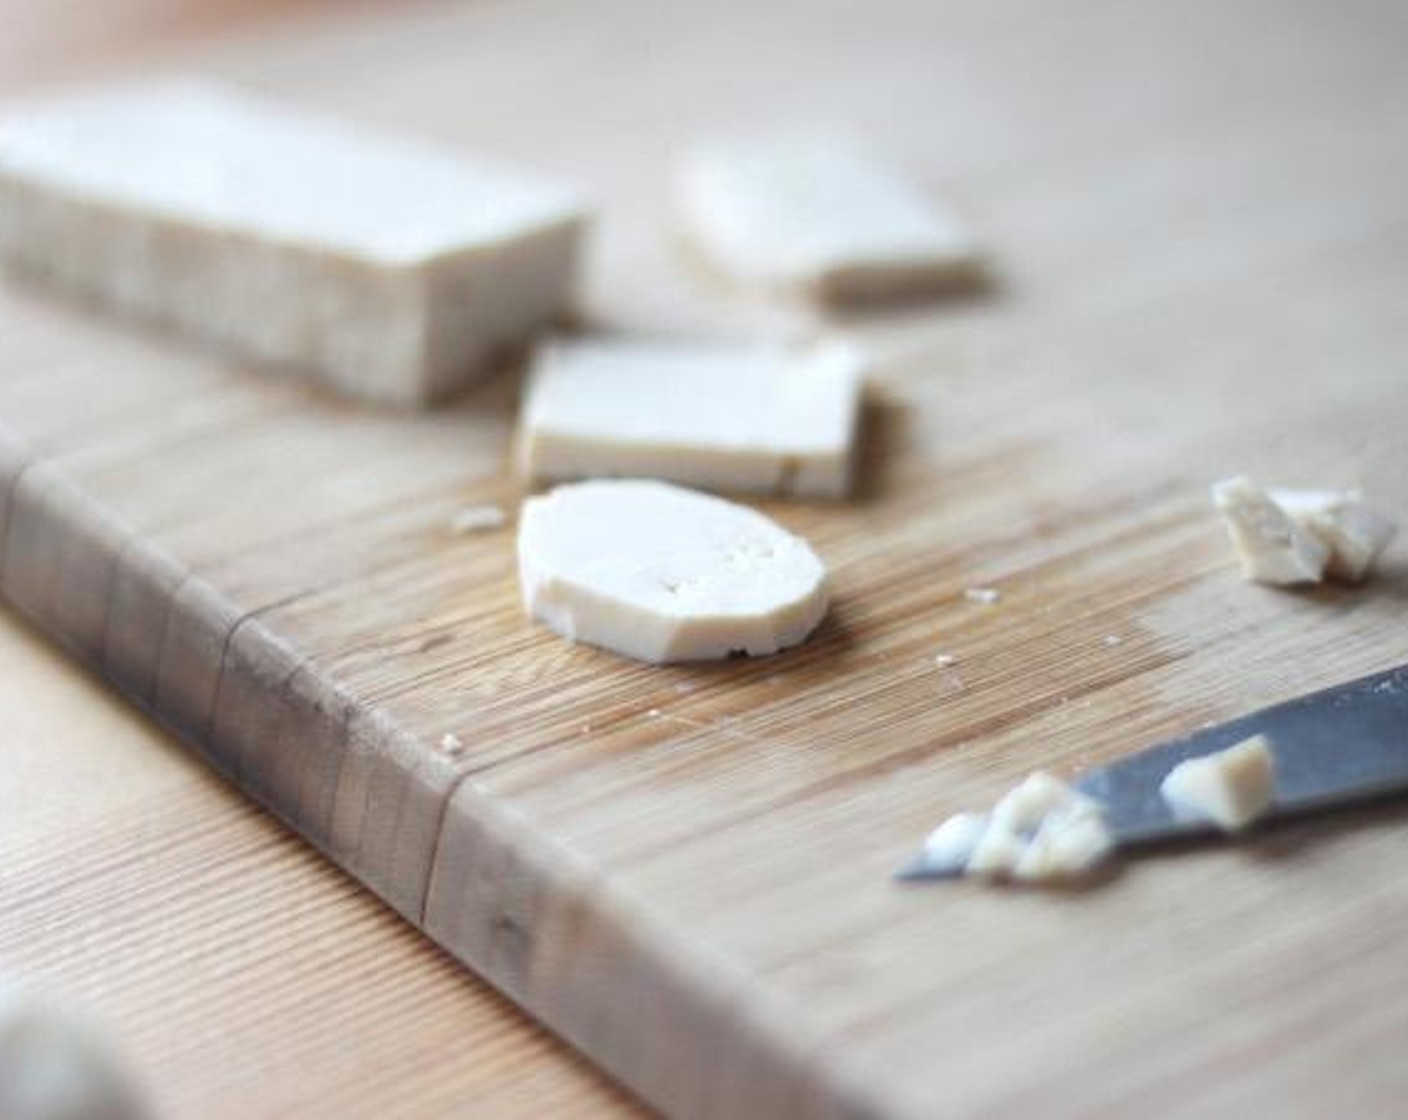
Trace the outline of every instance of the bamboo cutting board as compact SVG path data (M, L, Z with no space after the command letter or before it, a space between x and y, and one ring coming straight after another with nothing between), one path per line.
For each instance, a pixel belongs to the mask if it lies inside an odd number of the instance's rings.
M1206 482L1239 469L1292 485L1365 481L1384 506L1408 520L1404 288L1408 278L1408 81L1398 54L1408 19L1390 4L1023 5L507 5L366 18L316 36L263 37L204 57L203 68L288 99L506 154L583 181L604 208L585 298L591 319L633 329L775 334L810 325L807 312L732 299L691 270L668 238L660 196L669 154L690 137L774 126L848 128L967 202L999 265L999 282L980 298L844 322L880 356L858 502L844 506L771 505L767 511L811 539L834 572L834 612L810 644L777 658L655 670L559 642L519 614L510 531L455 538L445 522L463 504L518 499L507 468L514 370L449 410L418 420L359 411L15 285L0 296L3 593L408 918L641 1093L678 1117L1124 1116L1136 1112L1390 1115L1408 1085L1400 1051L1408 1029L1408 880L1399 867L1407 817L1395 808L1274 832L1241 846L1139 864L1098 891L1052 896L960 886L902 891L886 876L942 814L988 799L1035 766L1064 773L1166 735L1408 658L1408 569L1401 544L1369 587L1288 594L1242 584L1206 506ZM978 585L1003 592L995 605L966 600ZM455 758L436 749L447 732L466 744Z

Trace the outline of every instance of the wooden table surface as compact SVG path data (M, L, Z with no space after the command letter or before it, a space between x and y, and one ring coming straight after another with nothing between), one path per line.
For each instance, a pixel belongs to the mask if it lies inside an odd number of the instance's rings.
M165 1120L376 1117L404 1119L473 1116L478 1120L630 1120L650 1113L220 779L119 697L6 610L0 615L0 754L6 773L0 796L0 975L25 977L98 1017ZM217 45L228 37L320 19L316 3L237 0L125 0L100 4L0 0L0 93L17 92L36 82L92 76Z
M457 505L519 496L507 464L515 386L507 376L430 417L375 416L19 284L0 293L3 593L183 732L192 745L450 949L653 1101L690 1120L932 1120L936 1117L1394 1116L1408 1090L1408 895L1401 805L1287 828L1184 857L1144 861L1088 893L1044 894L961 885L906 891L887 876L939 816L989 799L1034 766L1067 773L1168 735L1408 658L1403 542L1369 586L1287 594L1242 583L1205 497L1209 480L1242 469L1285 484L1365 483L1398 518L1408 515L1405 461L1408 119L1403 6L1369 0L1189 0L1137 7L1107 0L669 5L545 0L349 18L327 35L255 37L200 58L211 73L286 99L517 158L579 181L603 207L585 287L588 316L638 330L786 331L815 324L805 310L734 299L689 266L670 242L659 194L671 153L699 134L822 124L853 130L965 203L991 245L1000 281L980 299L842 322L878 358L859 500L837 506L767 503L831 565L835 610L812 642L776 659L657 669L566 644L521 617L509 532L454 538L444 524ZM354 984L361 972L331 950L328 983ZM1002 589L994 605L964 597L976 585ZM465 748L451 757L436 746L452 730Z

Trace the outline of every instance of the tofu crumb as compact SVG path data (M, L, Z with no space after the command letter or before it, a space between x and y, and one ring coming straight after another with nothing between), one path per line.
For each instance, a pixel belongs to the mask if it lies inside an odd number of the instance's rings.
M1001 593L998 589L982 587L965 589L964 596L969 602L986 605L996 604L1001 598Z
M948 866L965 867L970 862L976 849L989 828L991 818L988 814L965 812L952 816L930 834L925 843L926 855Z
M934 657L934 664L939 667L944 668L952 667L957 664L958 659L955 655L949 654L939 654Z
M1078 796L1064 783L1047 773L1038 771L1030 775L997 803L992 815L994 825L1013 832L1028 832L1037 829L1051 812Z
M463 753L464 745L460 739L452 733L447 733L441 739L439 744L441 752L451 757L455 757Z
M1221 515L1236 552L1244 577L1249 581L1279 586L1321 582L1330 558L1330 549L1320 539L1289 516L1257 485L1244 475L1214 483L1211 489L1213 505Z
M1222 751L1182 762L1173 768L1161 783L1160 794L1179 817L1207 820L1228 833L1244 829L1266 813L1272 804L1275 781L1274 755L1268 737L1258 734Z
M1111 634L1112 635L1106 635L1103 639L1103 644L1108 647L1114 647L1122 644L1123 639L1120 636Z
M1103 806L1050 775L1037 771L1002 798L991 813L959 813L943 823L926 839L925 852L932 860L967 875L1035 884L1052 884L1079 879L1103 862L1113 849L1113 840L1104 820Z
M1014 879L1037 883L1067 879L1087 873L1105 860L1114 845L1099 806L1087 799L1081 798L1056 807L1043 818L1041 824L1021 855L1011 873Z
M458 511L450 518L449 528L452 533L462 535L504 527L507 522L507 515L502 508L495 504L487 503L468 507Z
M1330 551L1325 575L1351 583L1365 580L1378 556L1396 534L1397 525L1367 504L1361 491L1354 488L1343 490L1315 490L1271 488L1267 495L1287 516L1319 540Z

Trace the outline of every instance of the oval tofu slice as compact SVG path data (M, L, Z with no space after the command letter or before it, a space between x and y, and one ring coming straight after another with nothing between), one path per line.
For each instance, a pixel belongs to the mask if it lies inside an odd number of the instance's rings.
M809 544L758 512L724 500L660 482L640 480L605 480L566 485L523 503L517 551L521 585L526 611L563 637L651 663L721 659L736 653L769 654L802 642L819 623L827 608L826 571Z

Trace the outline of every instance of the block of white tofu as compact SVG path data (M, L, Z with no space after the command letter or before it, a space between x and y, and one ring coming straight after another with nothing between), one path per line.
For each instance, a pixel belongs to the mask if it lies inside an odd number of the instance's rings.
M528 613L562 636L651 663L722 659L736 653L765 655L803 642L824 616L827 606L826 569L807 543L760 513L716 497L652 480L599 480L566 485L524 502L519 522L518 555L521 590Z
M495 163L275 106L207 84L171 82L119 87L14 107L0 117L0 259L12 269L271 366L298 371L354 396L397 405L422 405L447 397L488 369L495 356L561 315L569 300L583 218L578 202L560 186Z
M1161 783L1160 793L1178 816L1209 821L1225 831L1235 831L1246 827L1267 811L1273 801L1275 781L1274 755L1269 741L1264 735L1255 735L1222 751L1183 762L1174 767Z
M840 141L787 138L703 149L682 159L675 178L676 204L684 238L714 270L739 285L765 290L800 293L827 302L880 299L971 283L980 272L980 252L968 227L954 211L887 166Z
M800 347L668 342L591 340L553 342L539 348L522 409L518 448L521 474L534 481L600 476L655 477L715 490L812 497L842 497L849 491L863 385L862 360L852 347L836 342Z
M1358 489L1322 490L1272 488L1268 492L1269 497L1290 518L1321 541L1330 552L1326 574L1348 582L1359 582L1366 578L1374 562L1396 533L1396 524L1369 506Z
M1321 539L1291 518L1258 486L1244 475L1214 483L1211 492L1214 506L1220 514L1235 548L1245 578L1251 581L1275 585L1289 585L1320 582L1330 559L1330 549Z

